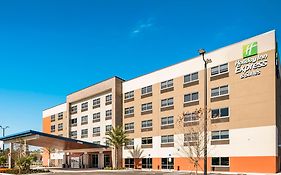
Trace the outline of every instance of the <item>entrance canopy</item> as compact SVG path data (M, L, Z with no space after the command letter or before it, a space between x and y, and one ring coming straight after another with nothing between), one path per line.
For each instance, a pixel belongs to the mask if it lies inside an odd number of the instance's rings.
M61 150L70 150L81 149L102 148L109 148L106 146L92 143L78 140L59 136L49 134L32 130L27 130L29 131L26 131L10 135L0 138L0 140L4 142L5 143L15 143L23 141L28 145L29 145L48 148L53 148Z

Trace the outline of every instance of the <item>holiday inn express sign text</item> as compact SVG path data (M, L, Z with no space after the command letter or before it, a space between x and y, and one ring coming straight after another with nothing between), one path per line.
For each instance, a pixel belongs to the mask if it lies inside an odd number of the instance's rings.
M263 54L259 55L258 52L258 45L257 41L246 45L243 45L243 59L235 61L235 72L236 74L240 74L240 78L243 79L250 77L257 76L261 74L261 70L262 68L267 66L267 60L268 56L267 54Z

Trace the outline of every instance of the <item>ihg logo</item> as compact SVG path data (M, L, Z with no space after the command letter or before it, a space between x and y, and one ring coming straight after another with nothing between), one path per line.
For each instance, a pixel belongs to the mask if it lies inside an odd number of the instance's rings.
M245 45L243 45L243 58L245 58L251 56L256 55L258 51L257 46L257 42L255 42Z

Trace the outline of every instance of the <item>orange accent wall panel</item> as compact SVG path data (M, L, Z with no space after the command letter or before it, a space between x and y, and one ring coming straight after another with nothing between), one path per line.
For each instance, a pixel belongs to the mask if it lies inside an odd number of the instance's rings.
M277 163L278 158L274 156L259 156L257 157L230 157L230 171L233 172L249 172L268 173L276 173L278 170L277 165L276 161Z
M161 167L161 158L153 158L152 161L152 169L157 170L159 169L160 171Z
M51 118L50 117L47 117L43 118L43 124L42 128L43 126L42 130L45 134L46 133L50 134L51 120Z

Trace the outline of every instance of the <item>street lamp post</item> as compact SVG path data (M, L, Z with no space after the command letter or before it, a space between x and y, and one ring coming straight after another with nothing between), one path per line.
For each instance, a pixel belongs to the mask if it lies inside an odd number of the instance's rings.
M9 128L9 126L6 126L4 127L0 125L1 130L2 128L2 134L4 138L5 136L5 130ZM4 145L4 141L3 143L3 149L2 147L3 150L2 151L4 152L4 147L5 149Z
M198 52L200 56L201 54L204 62L204 135L203 133L204 137L204 175L207 175L207 64L212 62L211 61L210 59L205 59L205 56L204 58L206 51L203 49L199 49Z

